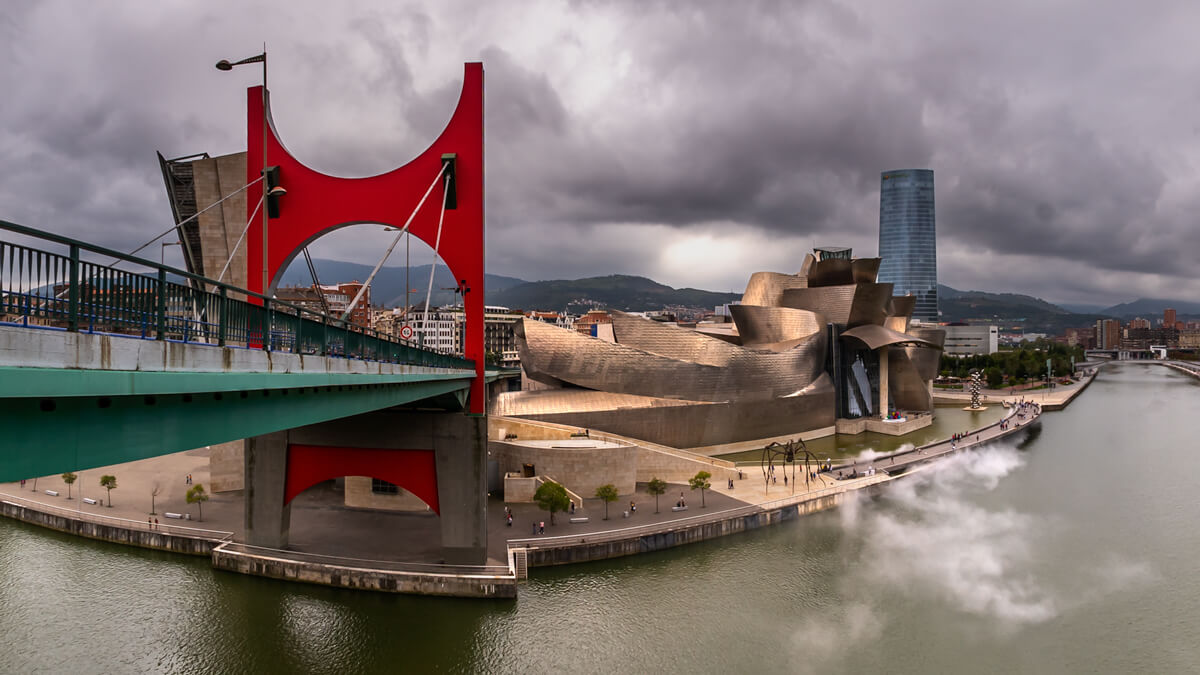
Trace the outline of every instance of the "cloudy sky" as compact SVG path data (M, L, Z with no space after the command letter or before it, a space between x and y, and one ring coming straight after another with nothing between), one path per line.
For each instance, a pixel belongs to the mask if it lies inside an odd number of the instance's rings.
M246 88L260 81L256 66L220 73L212 63L256 54L267 42L274 121L289 149L311 166L338 175L369 176L405 163L434 139L456 104L464 61L483 60L486 72L488 271L532 280L620 273L641 274L674 286L739 291L754 270L794 271L812 245L851 245L858 255L876 255L880 171L931 167L936 173L939 279L955 288L1028 293L1059 302L1110 304L1142 296L1196 299L1200 227L1200 48L1195 47L1200 3L1181 1L1015 0L993 4L958 0L737 2L318 2L41 2L6 0L0 8L0 218L129 250L170 226L170 214L155 157L243 151ZM360 225L316 242L314 255L373 264L391 237L378 227ZM414 246L414 265L432 255Z

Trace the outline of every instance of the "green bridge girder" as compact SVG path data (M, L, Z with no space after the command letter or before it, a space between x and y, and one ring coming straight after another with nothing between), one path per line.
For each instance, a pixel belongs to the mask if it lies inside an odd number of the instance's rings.
M0 480L4 482L123 463L418 402L450 410L463 410L474 372L462 371L368 374L215 372L149 372L22 368L0 368Z

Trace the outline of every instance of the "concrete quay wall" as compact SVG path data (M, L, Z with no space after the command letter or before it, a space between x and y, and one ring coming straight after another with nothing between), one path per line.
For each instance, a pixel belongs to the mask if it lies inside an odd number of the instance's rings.
M42 527L82 537L144 548L162 550L190 555L209 556L221 540L171 534L160 530L141 530L88 521L40 511L3 500L0 504L0 515Z
M834 508L843 503L851 489L847 489L795 503L748 513L742 512L725 517L617 539L589 541L583 536L580 541L559 545L526 547L527 566L531 568L601 560L658 551L747 531L792 520L799 517Z
M516 577L482 575L426 573L352 567L240 552L218 547L211 552L212 565L215 569L288 581L316 584L341 588L400 593L443 596L491 598L517 598Z

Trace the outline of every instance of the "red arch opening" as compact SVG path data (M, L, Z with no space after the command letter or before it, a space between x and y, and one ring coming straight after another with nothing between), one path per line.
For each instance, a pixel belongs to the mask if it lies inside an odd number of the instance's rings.
M475 361L476 377L471 389L470 411L481 415L484 411L484 246L483 67L479 62L465 65L463 87L458 104L447 126L429 148L406 164L384 174L362 178L346 178L327 175L311 169L292 156L279 139L272 123L268 125L266 140L267 166L279 166L279 183L287 192L279 200L278 216L269 219L266 268L268 288L263 289L263 237L261 217L252 219L247 234L247 288L269 295L289 261L312 239L350 222L404 224L443 165L443 155L454 154L455 208L446 210L438 253L464 290L463 298L465 314L464 356ZM270 120L269 97L264 108L261 86L248 89L247 183L259 179L263 166L263 119ZM410 232L433 248L436 244L443 189L438 186L411 222ZM247 190L247 219L263 194L261 182Z
M320 446L292 444L289 448L284 503L288 503L305 490L321 482L345 476L367 476L387 481L405 489L415 495L440 516L434 452L430 450L356 448L337 446Z

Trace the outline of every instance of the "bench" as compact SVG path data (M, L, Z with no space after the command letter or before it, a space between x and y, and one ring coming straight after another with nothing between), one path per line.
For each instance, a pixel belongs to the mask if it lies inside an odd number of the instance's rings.
M87 504L91 505L95 505L97 504L97 500L89 498L83 498L82 501Z
M572 524L577 524L590 522L588 517L571 517L568 521Z
M52 490L45 490L45 494L56 497L59 496L59 492Z
M163 513L166 518L175 519L183 519L183 514L170 512Z
M686 506L673 506L672 511L676 512L685 511L689 508Z

